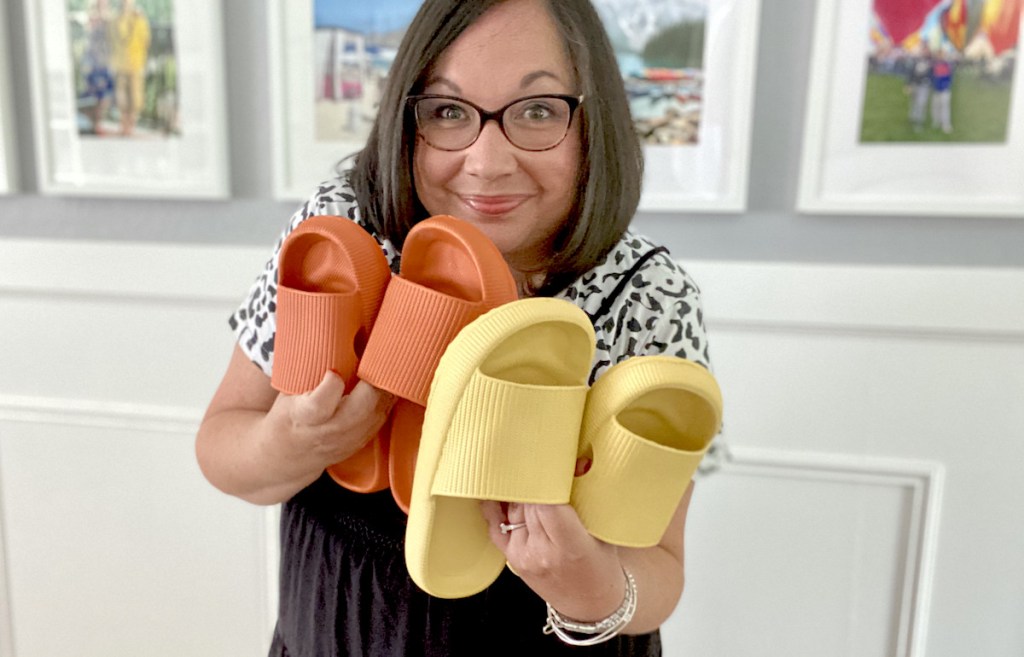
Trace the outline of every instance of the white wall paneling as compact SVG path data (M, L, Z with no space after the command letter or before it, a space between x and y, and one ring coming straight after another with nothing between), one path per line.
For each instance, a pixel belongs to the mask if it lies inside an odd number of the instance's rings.
M716 477L701 483L695 496L690 527L688 584L685 601L664 631L668 654L754 655L769 636L773 655L922 656L926 636L944 468L937 463L734 447L732 464Z
M695 263L690 267L704 291L714 360L726 401L725 437L736 446L736 460L722 475L698 484L688 535L688 591L666 633L671 655L900 655L944 657L975 653L1010 657L1024 651L1024 633L1006 633L1024 610L1019 592L1024 585L1024 518L1015 506L1024 491L1013 464L1024 461L1024 274L1015 270Z
M262 253L223 253L203 248L6 243L0 246L0 339L7 346L0 355L0 519L2 523L5 594L0 606L11 623L0 625L0 649L5 657L132 655L253 655L265 651L270 623L266 512L220 494L206 483L194 462L193 439L203 408L228 358L231 342L225 319L261 265Z
M664 630L666 654L897 657L1018 656L1024 652L1024 630L1015 629L1024 613L1024 520L1014 500L1024 499L1024 486L1015 469L1024 451L1024 272L1016 270L882 267L694 262L687 266L703 288L715 366L726 400L725 434L735 456L720 474L699 482L687 528L687 594ZM265 650L276 604L277 513L222 496L203 480L192 455L192 435L231 351L226 319L261 268L268 249L0 240L0 543L0 657L259 654Z
M2 495L2 480L0 480L0 657L13 657L14 653L13 640L13 631L10 604L10 592L7 573L9 569L5 546L7 542L5 538L4 519L2 511L5 507Z
M160 430L161 419L142 418L137 424L121 413L107 417L91 413L80 422L57 414L47 421L40 413L31 421L0 419L4 514L14 655L24 657L51 655L257 655L264 647L264 592L267 588L261 566L259 516L205 487L194 463L192 442L196 422L169 422Z

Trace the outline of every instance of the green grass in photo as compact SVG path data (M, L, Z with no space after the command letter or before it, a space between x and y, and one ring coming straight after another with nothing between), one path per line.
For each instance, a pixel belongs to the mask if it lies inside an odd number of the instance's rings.
M1011 82L985 79L976 69L960 67L955 72L952 89L952 134L946 134L931 124L930 101L924 128L915 132L909 121L909 95L904 91L905 80L902 76L874 73L867 75L860 135L861 142L948 142L997 143L1006 141L1010 112Z

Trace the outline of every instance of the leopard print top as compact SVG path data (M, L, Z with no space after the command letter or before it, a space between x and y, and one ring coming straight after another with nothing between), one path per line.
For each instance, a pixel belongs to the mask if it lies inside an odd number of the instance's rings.
M600 263L555 296L572 302L585 311L592 321L597 339L595 356L590 377L591 384L609 367L631 356L665 354L688 359L710 369L711 365L699 289L689 275L673 260L665 247L656 245L644 237L627 232ZM230 324L243 351L269 376L272 370L275 329L275 309L278 255L285 237L303 221L311 216L332 215L348 218L364 226L354 195L343 179L337 178L323 183L305 204L292 216L275 246L272 254L241 305L230 317ZM718 468L727 456L727 449L719 436L708 451L697 474L706 474ZM399 272L400 254L393 244L366 228L378 241L393 272Z

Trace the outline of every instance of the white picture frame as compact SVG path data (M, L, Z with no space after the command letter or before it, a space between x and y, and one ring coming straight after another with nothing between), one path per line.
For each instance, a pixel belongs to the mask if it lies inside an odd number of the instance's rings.
M645 173L639 210L651 212L689 212L736 213L745 211L747 206L749 159L761 0L701 0L693 4L706 4L706 27L704 53L702 105L697 143L680 146L644 145Z
M797 212L821 214L1024 217L1024 66L1017 66L1013 79L1006 139L1001 143L941 142L860 142L860 130L868 62L867 46L873 5L871 0L817 1L797 204Z
M82 134L82 115L71 47L71 20L81 20L68 11L68 0L26 0L25 16L30 65L37 176L40 193L54 195L124 197L222 199L230 196L221 3L204 0L173 0L173 19L168 29L172 40L176 85L172 101L175 129L145 131L142 121L131 137L115 133L102 136ZM120 3L110 2L115 12Z
M6 48L0 48L0 194L10 194L18 189L18 181L15 153L13 110L9 62ZM0 6L0 34L7 34L7 4Z
M746 209L749 153L760 0L700 0L708 5L705 63L706 78L700 140L697 145L645 147L647 165L640 211L685 211L740 212ZM315 185L331 176L338 162L363 147L359 140L327 142L315 140L314 116L313 15L313 0L291 0L287 3L268 2L269 45L273 112L274 197L281 200L300 200L308 197Z
M277 200L295 201L307 199L318 184L335 175L337 163L362 149L366 136L327 140L317 138L318 123L324 119L318 116L315 67L324 63L316 61L317 39L315 31L314 0L290 0L286 2L267 2L270 65L273 172L273 195ZM366 133L367 125L363 115L373 115L374 109L352 105L348 110L360 113L354 120L361 121L359 129Z

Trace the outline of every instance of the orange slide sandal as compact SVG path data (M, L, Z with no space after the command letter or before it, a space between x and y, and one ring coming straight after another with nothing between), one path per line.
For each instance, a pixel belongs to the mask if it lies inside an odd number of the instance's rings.
M476 227L452 216L440 215L423 220L411 230L404 244L400 272L390 283L358 369L359 378L398 396L387 430L389 434L389 474L392 493L399 506L408 513L423 418L431 382L438 363L447 346L461 329L488 310L517 299L518 295L514 278L496 246Z
M379 310L391 276L390 269L378 243L361 226L346 218L331 216L315 216L304 221L284 241L279 256L275 349L271 384L276 390L289 394L301 394L314 389L329 369L346 381L346 393L355 385L359 359ZM346 461L329 467L328 472L339 484L358 492L374 492L388 486L387 444L379 435Z

